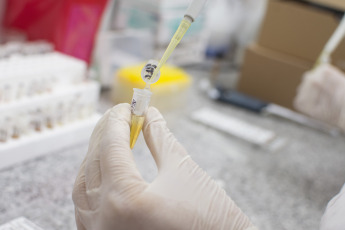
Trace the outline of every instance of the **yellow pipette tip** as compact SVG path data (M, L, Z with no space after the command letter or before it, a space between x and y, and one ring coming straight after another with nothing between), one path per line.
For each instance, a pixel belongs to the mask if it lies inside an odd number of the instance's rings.
M191 25L191 21L187 20L189 19L184 18L181 22L178 28L170 42L162 57L159 62L157 66L152 74L152 76L149 81L151 82L149 83L154 83L156 79L157 74L159 73L160 69L166 62L172 53L180 42Z

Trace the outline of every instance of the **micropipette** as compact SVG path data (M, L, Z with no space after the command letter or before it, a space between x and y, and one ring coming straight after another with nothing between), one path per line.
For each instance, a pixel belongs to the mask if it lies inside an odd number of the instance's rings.
M142 71L141 76L146 83L145 89L134 89L134 92L131 104L131 111L132 117L131 117L130 140L130 147L133 148L135 144L144 122L144 116L149 104L150 98L152 94L150 90L150 85L158 81L160 73L160 69L165 63L181 40L189 28L192 22L194 22L197 17L202 9L204 4L208 0L192 0L192 1L185 14L178 28L170 42L159 63L151 59L145 66Z

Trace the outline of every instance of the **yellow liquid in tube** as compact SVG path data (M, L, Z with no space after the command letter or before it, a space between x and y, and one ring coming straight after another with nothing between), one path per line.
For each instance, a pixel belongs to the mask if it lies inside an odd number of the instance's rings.
M130 147L132 150L134 146L142 128L144 121L145 116L139 116L132 114L131 117L130 138Z

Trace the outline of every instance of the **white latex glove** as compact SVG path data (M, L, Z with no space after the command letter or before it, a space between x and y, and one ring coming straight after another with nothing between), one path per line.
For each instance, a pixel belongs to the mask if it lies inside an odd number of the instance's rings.
M322 218L320 226L320 230L344 230L345 228L345 184L342 189L339 193L339 194L334 197L328 204L325 212Z
M174 230L229 230L256 229L248 218L213 180L194 162L168 129L164 120L160 113L154 108L149 107L143 129L144 137L158 167L158 176L151 184L144 181L137 169L129 146L130 132L130 105L121 103L110 110L101 118L92 134L87 155L81 166L73 191L73 199L75 206L77 229L100 230Z
M315 118L337 126L345 131L345 75L338 69L328 64L324 64L311 71L307 72L304 77L303 81L299 87L297 95L294 102L296 109L303 113Z

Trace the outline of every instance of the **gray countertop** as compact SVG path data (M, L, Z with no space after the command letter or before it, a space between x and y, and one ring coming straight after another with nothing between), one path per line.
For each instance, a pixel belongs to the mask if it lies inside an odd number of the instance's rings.
M340 189L345 181L345 146L344 137L332 137L275 117L264 117L230 106L213 102L193 85L185 109L165 114L168 119L168 125L179 141L183 144L194 160L214 178L261 230L289 229L296 229L313 230L318 229L320 219L327 203ZM0 171L0 225L20 216L24 216L46 230L76 229L74 221L74 209L71 196L74 180L80 164L87 150L87 142L79 145L16 165ZM287 144L278 151L271 151L253 146L243 141L192 121L188 116L192 111L205 106L263 128L269 129L275 132L278 136L287 140ZM152 181L158 172L142 137L140 137L133 151L138 167L146 180ZM112 105L109 99L110 92L106 91L102 93L99 111L103 112ZM193 75L196 85L205 74L197 70L191 69L187 71Z

